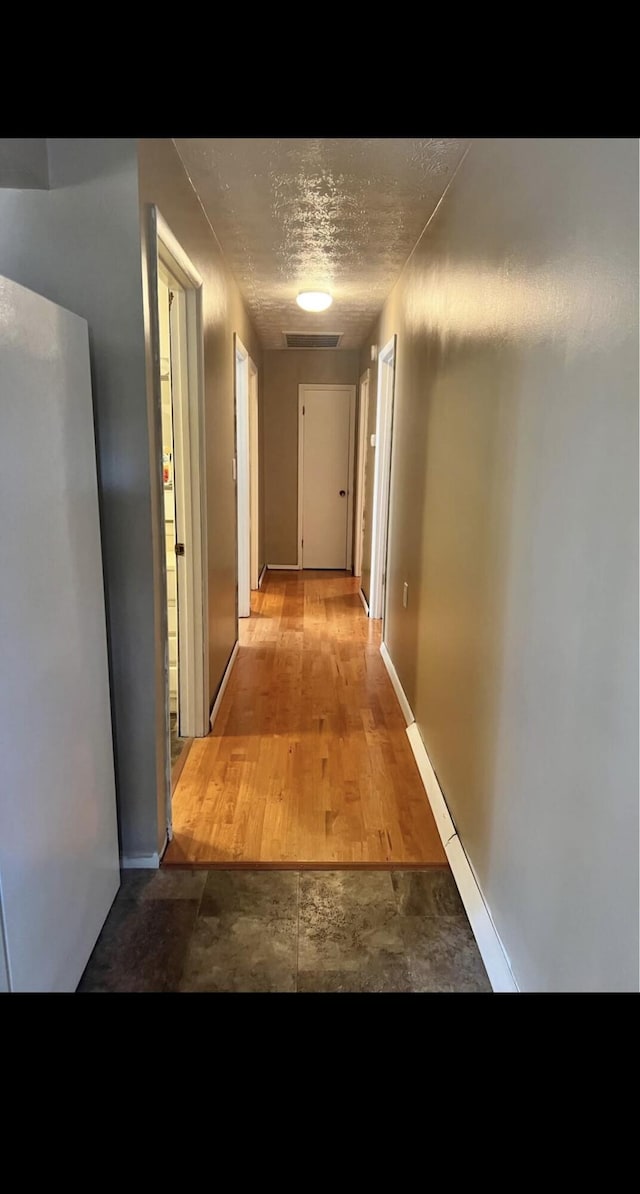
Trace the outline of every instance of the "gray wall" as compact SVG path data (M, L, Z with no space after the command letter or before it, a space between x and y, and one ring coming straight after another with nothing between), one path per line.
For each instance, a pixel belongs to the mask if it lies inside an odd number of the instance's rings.
M638 147L632 140L531 140L475 142L390 297L362 352L361 369L368 365L368 344L398 334L386 641L455 821L522 989L540 991L633 990L638 984ZM402 609L402 582L409 581L409 608ZM371 421L375 416L375 383L372 376Z
M88 320L101 494L101 525L110 648L111 691L121 843L125 854L147 854L158 849L159 786L156 775L153 594L150 486L142 298L136 142L132 139L54 139L49 144L50 191L0 189L0 272L79 314Z
M298 385L306 383L358 384L358 351L340 350L285 350L264 351L264 445L266 562L272 564L296 564L298 551L297 519L298 507Z
M0 138L0 187L48 189L49 184L47 143L45 138Z

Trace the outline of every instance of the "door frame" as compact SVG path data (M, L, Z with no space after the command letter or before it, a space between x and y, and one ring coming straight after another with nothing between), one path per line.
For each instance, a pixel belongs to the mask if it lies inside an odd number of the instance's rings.
M298 513L297 532L298 544L297 569L303 569L303 510L304 488L304 422L303 411L306 393L317 391L349 391L349 427L346 541L346 569L351 570L352 564L353 532L353 495L355 455L354 448L356 386L351 384L341 384L301 383L298 387Z
M358 453L356 469L356 491L354 537L354 556L353 573L355 577L361 577L364 535L363 516L365 491L364 478L366 459L366 444L368 424L370 370L368 367L359 379L358 442Z
M189 445L189 470L182 473L190 478L190 485L185 486L185 568L189 598L189 632L179 662L187 670L189 695L183 728L189 737L204 737L210 730L209 718L207 536L206 490L203 308L202 303L202 278L155 204L151 204L148 264L151 350L153 356L152 389L153 399L151 444L153 449L152 483L154 494L153 506L160 515L152 520L156 569L156 605L163 657L165 724L161 755L164 759L164 782L168 837L171 838L171 778L167 592L162 461L160 358L158 314L158 261L182 287L171 307L178 331L179 377L188 398L183 405L184 429Z
M236 488L236 509L237 615L238 619L251 616L251 486L250 437L250 373L252 361L238 334L234 332L234 370L236 453L234 464L234 477Z
M259 582L260 503L259 498L259 398L258 369L249 356L249 458L250 480L250 586L253 591L258 590Z
M395 333L378 354L376 430L372 525L371 576L369 600L369 617L383 619L386 593L386 574L389 528L390 488L395 380L396 344Z
M174 540L186 544L187 529L185 523L189 495L184 493L189 473L189 440L188 427L185 435L184 370L184 330L181 326L183 313L177 309L184 301L181 285L159 255L158 262L158 297L161 281L166 288L168 308L169 338L168 376L170 389L170 414L172 429L171 445L173 471ZM182 728L181 721L189 722L190 680L187 660L183 669L180 662L181 646L186 651L191 613L188 600L190 593L189 577L185 575L186 556L176 556L176 608L178 733ZM165 358L160 356L161 382L165 377L163 370ZM171 697L171 668L169 651L169 685ZM163 513L166 541L166 509L163 504ZM180 600L180 589L186 599ZM167 562L167 553L165 549L165 565ZM169 570L167 566L167 586Z

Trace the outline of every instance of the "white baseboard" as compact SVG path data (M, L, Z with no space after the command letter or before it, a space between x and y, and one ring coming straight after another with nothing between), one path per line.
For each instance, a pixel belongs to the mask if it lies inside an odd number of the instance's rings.
M267 566L268 570L300 570L299 564L268 564Z
M417 725L415 721L407 729L407 734L436 823L445 850L449 842L456 834L456 830L443 795L433 769Z
M158 869L160 862L160 854L157 852L151 854L136 856L123 856L120 861L120 866L122 870L135 869Z
M407 735L453 876L457 886L493 990L497 992L518 992L518 987L505 950L494 923L477 878L456 829L407 698L386 646L383 642L380 649L383 660L407 722Z
M402 710L408 727L415 721L414 715L398 676L388 651L386 644L382 642L380 647L380 651L384 663Z
M369 607L361 587L359 588L358 593L364 608L368 617L369 614Z
M457 886L493 990L500 993L518 993L519 989L505 949L494 923L471 863L457 833L450 840L445 850Z
M238 653L240 643L236 641L223 676L210 716L210 725L213 730L214 725L230 675Z
M476 876L456 830L415 721L406 732L419 769L451 870L458 889L492 987L495 992L512 993L519 991L505 950L494 923Z
M263 567L258 580L258 590L262 588L263 581L267 571L267 567L266 563Z

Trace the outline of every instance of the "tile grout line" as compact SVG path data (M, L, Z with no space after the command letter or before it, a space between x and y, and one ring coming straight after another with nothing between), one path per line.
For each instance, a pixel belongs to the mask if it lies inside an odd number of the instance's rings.
M196 913L196 920L198 919L203 898L210 871L207 868L206 873L205 881L202 887L201 893L198 901L198 905Z
M299 959L299 937L300 915L300 878L301 872L297 871L297 906L296 929L296 959L295 982L295 993L298 993Z
M205 873L205 879L197 904L196 913L186 947L183 966L183 978L189 952L197 926L205 890L210 872L208 868Z

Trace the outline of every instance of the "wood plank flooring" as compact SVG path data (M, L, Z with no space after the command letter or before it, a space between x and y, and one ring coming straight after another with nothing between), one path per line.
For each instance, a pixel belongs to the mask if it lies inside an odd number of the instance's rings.
M162 865L281 867L382 867L446 865L446 858L406 735L405 722L379 652L380 624L366 618L358 593L358 581L346 573L309 572L268 572L262 590L252 595L252 617L241 621L239 653L212 734L193 741L173 797L173 838Z

